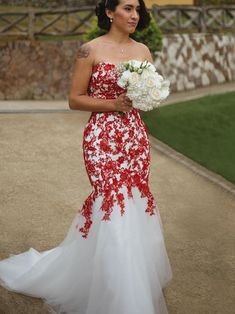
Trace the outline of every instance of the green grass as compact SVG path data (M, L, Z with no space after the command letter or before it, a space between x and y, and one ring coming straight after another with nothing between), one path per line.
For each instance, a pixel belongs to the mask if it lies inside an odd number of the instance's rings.
M221 175L228 180L235 183L235 92L212 96L208 96L198 99L161 107L157 110L142 113L142 116L149 130L150 134L162 141L183 154L209 169Z

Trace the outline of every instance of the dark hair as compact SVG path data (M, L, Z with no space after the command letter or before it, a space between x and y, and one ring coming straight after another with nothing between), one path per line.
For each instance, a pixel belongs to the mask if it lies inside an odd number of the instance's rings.
M115 11L117 5L119 5L119 0L101 0L96 6L95 11L96 15L98 18L98 26L102 29L109 30L111 26L111 24L110 20L106 14L105 10L106 8L112 11ZM138 24L136 28L137 30L141 30L147 27L148 27L149 23L151 19L150 15L145 5L144 0L138 0L140 5L140 9L139 12L140 18Z

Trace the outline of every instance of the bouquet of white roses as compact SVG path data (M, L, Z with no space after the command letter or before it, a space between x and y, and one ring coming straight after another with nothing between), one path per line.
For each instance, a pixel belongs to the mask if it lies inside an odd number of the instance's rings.
M126 96L128 96L132 101L133 107L144 111L148 111L158 107L162 100L166 99L169 94L169 88L170 82L157 73L155 66L151 63L146 61L131 60L123 63L120 69L121 74L117 82L118 85L123 88L127 88Z

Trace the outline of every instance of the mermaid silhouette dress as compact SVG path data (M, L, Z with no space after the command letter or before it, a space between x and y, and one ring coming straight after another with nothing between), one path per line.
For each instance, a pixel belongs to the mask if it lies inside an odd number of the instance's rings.
M0 284L8 290L43 299L46 309L53 313L84 314L164 314L168 313L162 289L167 286L172 278L172 272L164 241L162 223L158 207L149 189L150 150L147 131L138 110L134 108L124 116L116 112L92 112L84 130L83 143L84 160L88 176L92 186L92 192L85 201L81 209L77 212L65 238L57 247L41 252L31 248L27 251L17 255L12 255L0 262ZM88 93L91 97L107 99L115 98L125 91L117 85L119 73L115 64L107 62L100 62L93 67L88 89Z

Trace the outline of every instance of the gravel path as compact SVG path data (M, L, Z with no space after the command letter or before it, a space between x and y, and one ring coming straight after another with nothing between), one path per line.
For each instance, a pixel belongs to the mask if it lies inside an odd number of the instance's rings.
M83 129L90 113L69 111L66 102L15 102L0 102L0 120L1 144L0 157L1 161L0 176L0 259L19 253L33 247L39 251L45 250L58 245L63 239L75 214L91 190L83 163L81 146ZM166 244L174 275L171 285L164 291L170 314L233 314L235 306L234 296L235 264L234 258L235 220L235 196L231 191L201 175L163 150L159 142L152 142L150 186L159 207L163 223ZM0 314L46 314L41 300L6 291L0 287Z

